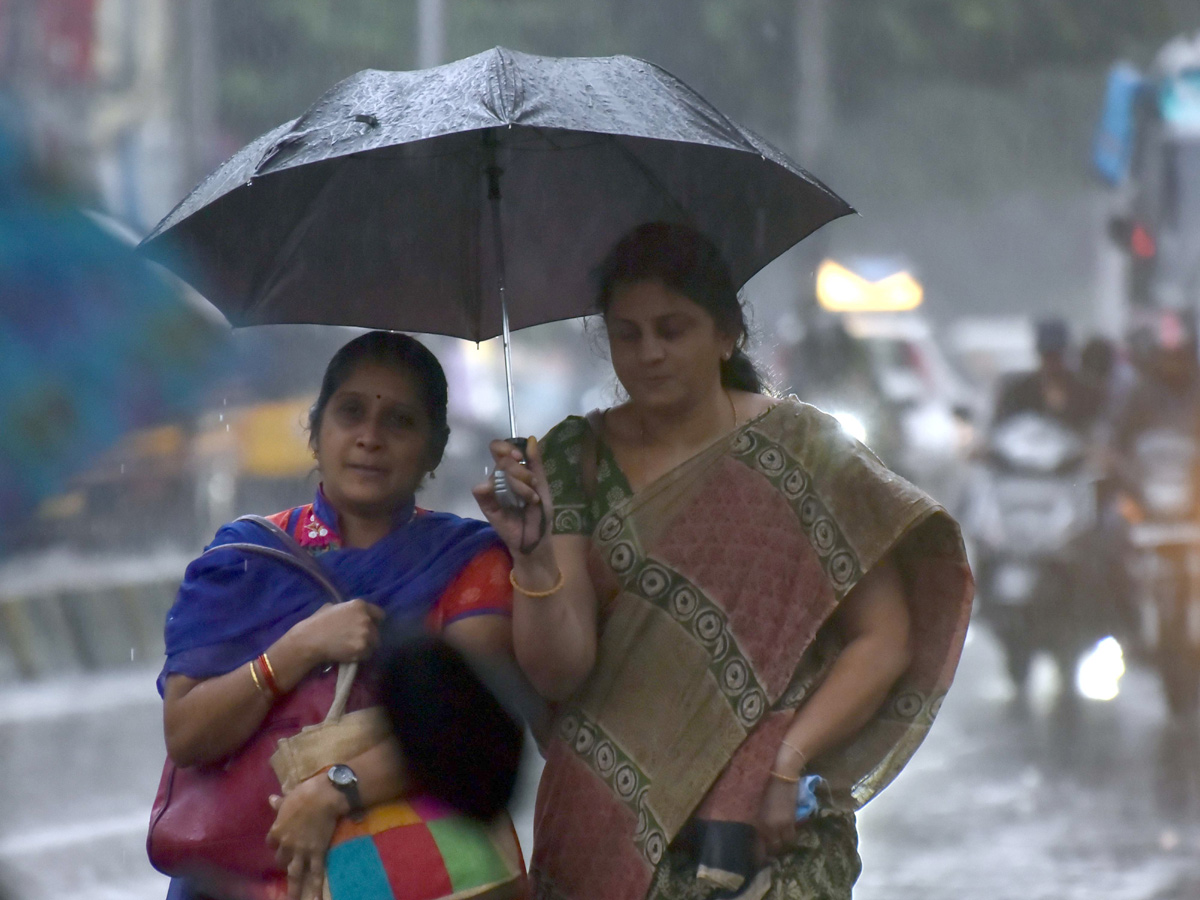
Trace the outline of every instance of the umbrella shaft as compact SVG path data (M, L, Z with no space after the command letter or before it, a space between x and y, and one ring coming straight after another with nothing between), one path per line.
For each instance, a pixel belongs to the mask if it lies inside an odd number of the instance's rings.
M503 351L511 437L518 437L516 422L511 357L511 336L506 297L506 278L500 200L500 177L503 171L495 162L495 138L490 131L485 134L484 145L488 154L488 165L486 169L489 184L488 199L491 207L498 288L501 310Z
M511 434L514 438L518 436L515 414L514 394L511 361L511 346L509 320L504 287L503 276L501 276L500 287L500 293L502 324L502 336L509 416Z

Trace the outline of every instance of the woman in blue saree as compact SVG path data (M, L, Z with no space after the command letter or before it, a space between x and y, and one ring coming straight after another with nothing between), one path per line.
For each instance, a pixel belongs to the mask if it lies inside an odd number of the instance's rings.
M278 547L278 539L254 521L237 521L221 527L207 552L190 565L165 627L167 661L157 684L164 699L164 728L169 759L179 768L214 765L232 757L302 694L317 696L312 706L328 708L337 664L367 661L376 647L383 619L420 621L463 650L484 654L511 653L510 558L490 527L481 522L415 508L414 495L422 480L439 465L448 435L446 377L435 357L419 342L404 335L373 331L348 343L331 360L309 420L312 447L322 480L313 503L268 517L305 549L349 601L333 605L309 577L275 560L234 548L212 553L211 547L246 542ZM263 837L276 851L279 870L242 892L260 896L319 897L324 882L326 853L350 814L396 799L412 802L411 818L427 823L437 816L406 790L404 767L394 742L385 742L298 785L285 796L248 797L238 814L263 818ZM390 886L397 895L437 898L481 891L450 876L460 870L438 858L414 863L411 876L427 883ZM358 679L348 708L373 705L371 685ZM203 889L176 879L170 897L200 898ZM518 859L507 858L508 874L519 877L521 866ZM432 841L424 841L430 855L438 852ZM507 873L492 873L500 884Z

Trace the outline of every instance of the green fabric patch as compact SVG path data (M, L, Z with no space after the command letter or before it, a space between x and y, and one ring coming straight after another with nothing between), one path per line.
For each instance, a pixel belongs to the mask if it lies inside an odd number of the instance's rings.
M449 817L428 822L427 826L441 853L455 893L473 888L504 881L510 878L511 874L484 828L469 820L459 817Z

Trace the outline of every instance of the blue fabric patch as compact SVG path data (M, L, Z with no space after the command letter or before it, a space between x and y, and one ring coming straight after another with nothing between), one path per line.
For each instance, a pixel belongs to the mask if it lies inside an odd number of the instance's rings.
M331 896L335 898L352 898L356 900L394 900L383 864L373 840L369 835L346 841L330 849L327 858L327 875Z

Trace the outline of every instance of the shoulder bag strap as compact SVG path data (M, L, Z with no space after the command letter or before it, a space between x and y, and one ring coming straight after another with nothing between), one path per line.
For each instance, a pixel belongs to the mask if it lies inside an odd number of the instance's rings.
M274 559L306 573L324 589L334 603L343 602L344 598L341 593L309 553L302 548L289 534L269 519L254 515L245 515L236 520L252 522L270 533L283 544L286 550L245 542L239 542L219 545L210 549L207 553L228 548ZM343 715L358 669L358 663L344 663L339 665L335 694L326 721L337 721Z

